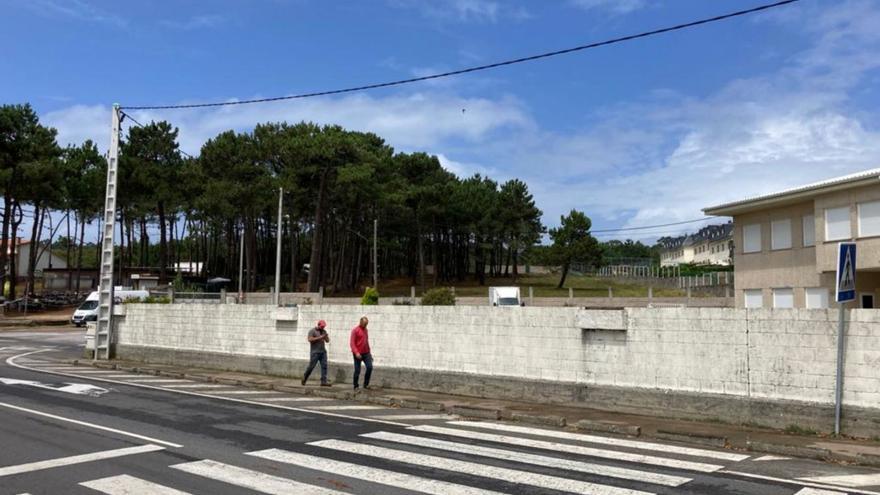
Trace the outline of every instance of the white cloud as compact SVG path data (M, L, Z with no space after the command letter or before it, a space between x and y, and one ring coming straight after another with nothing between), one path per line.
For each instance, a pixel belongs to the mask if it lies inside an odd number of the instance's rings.
M137 121L144 124L152 120L167 120L181 129L179 137L182 149L195 155L205 141L228 129L249 130L259 123L285 121L290 122L311 121L323 124L338 124L352 130L370 131L380 135L397 148L409 150L439 149L443 143L457 141L474 144L500 131L534 126L519 101L511 97L502 97L495 99L462 97L441 93L416 93L378 98L363 94L337 98L319 98L272 103L200 109L154 111L129 111ZM42 121L59 129L59 143L78 143L89 137L102 145L109 135L110 107L78 105L45 114Z
M603 10L608 11L614 14L626 14L644 8L648 3L644 0L570 0L571 4L586 10Z
M159 22L160 25L172 29L186 31L214 28L219 26L226 22L225 17L215 14L206 14L204 15L198 15L185 19L166 19Z
M126 27L129 21L123 17L103 10L84 0L29 0L23 4L40 15L49 16L58 16L78 20L106 24L118 27Z
M502 18L509 18L515 20L524 20L532 17L525 7L489 0L440 0L432 1L410 0L390 0L389 3L393 6L418 10L424 17L442 20L451 20L471 22L496 22Z

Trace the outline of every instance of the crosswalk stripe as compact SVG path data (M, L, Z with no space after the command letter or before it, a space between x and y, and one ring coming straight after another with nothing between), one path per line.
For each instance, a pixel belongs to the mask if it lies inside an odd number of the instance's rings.
M260 472L210 460L203 460L193 462L174 465L170 467L181 471L260 492L273 495L287 495L293 493L300 495L343 495L343 492L298 482Z
M314 402L327 401L328 399L321 398L299 397L273 397L275 398L255 399L264 402L288 402L286 401L295 402Z
M93 461L164 450L164 448L157 445L148 444L134 447L123 448L78 455L71 456L4 467L0 468L0 477L71 465L85 463Z
M382 469L277 449L270 449L246 454L274 461L348 477L423 493L439 495L501 495L498 492L437 480Z
M339 440L323 440L307 443L309 445L388 460L482 477L498 479L504 481L575 493L588 493L594 495L646 495L647 492L557 477L447 458L434 456Z
M871 486L880 485L880 474L855 474L853 475L837 475L799 478L801 480L813 482L853 487Z
M564 469L591 474L676 487L689 482L691 478L654 473L630 469L533 454L433 439L387 432L377 432L360 435L368 438L436 449L481 456L510 461L560 469Z
M384 415L370 416L374 418L390 420L435 420L439 419L444 420L448 420L451 416L444 414L393 414L391 415Z
M741 461L748 458L748 455L694 448L614 438L593 435L526 427L499 423L460 421L451 421L447 424L459 426L466 426L522 434L534 435L593 443L644 450L650 450L691 456L711 458L732 461Z
M553 451L632 462L700 472L716 472L725 466L689 461L617 451L575 445L510 436L426 425L411 426L407 429L418 431L507 444Z
M227 391L217 391L212 393L220 395L259 395L261 394L266 395L277 394L280 392L269 390L231 390Z
M336 411L359 410L375 410L386 409L380 406L356 405L341 405L339 406L312 406L306 407L306 409L320 411Z
M141 494L160 495L190 495L189 493L171 488L144 480L126 474L79 483L81 486L110 495L137 495Z

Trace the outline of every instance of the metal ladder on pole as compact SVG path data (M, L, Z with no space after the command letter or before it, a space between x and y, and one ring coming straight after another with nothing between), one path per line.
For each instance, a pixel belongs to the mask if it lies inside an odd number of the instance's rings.
M112 111L111 137L107 163L107 180L105 198L105 207L103 213L103 226L100 264L99 303L94 342L94 360L106 360L110 358L110 353L112 337L112 319L114 300L114 238L116 211L116 203L118 172L118 157L120 122L120 110L118 104L114 104Z

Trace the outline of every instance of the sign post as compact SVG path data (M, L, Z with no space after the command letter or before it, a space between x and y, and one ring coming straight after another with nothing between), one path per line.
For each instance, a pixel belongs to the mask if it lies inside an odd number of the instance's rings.
M845 311L847 302L855 300L856 296L855 276L856 272L856 244L852 242L840 242L838 246L838 254L836 276L836 295L835 299L838 303L839 308L837 348L837 362L835 396L835 435L840 435L840 424L843 388L845 320Z

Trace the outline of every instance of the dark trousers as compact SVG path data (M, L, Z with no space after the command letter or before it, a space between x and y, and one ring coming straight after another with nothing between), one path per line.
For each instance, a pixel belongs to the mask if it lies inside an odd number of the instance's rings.
M369 386L372 369L372 358L369 352L361 355L361 359L359 359L353 355L354 359L354 369L353 382L354 388L359 388L359 380L361 368L361 362L363 362L366 369L364 379L364 388Z
M305 372L303 381L307 381L317 363L320 362L321 368L321 383L327 383L327 357L326 352L313 352L310 357L310 362Z

